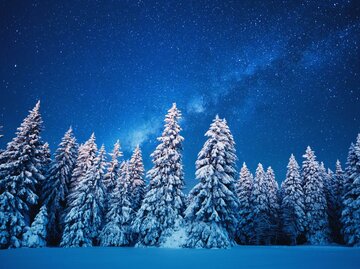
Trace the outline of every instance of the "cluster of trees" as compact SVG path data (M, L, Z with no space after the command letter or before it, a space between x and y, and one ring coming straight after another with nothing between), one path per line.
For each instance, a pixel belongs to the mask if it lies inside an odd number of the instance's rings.
M48 144L41 140L42 123L39 101L17 130L16 136L0 154L0 248L57 246L66 247L104 246L172 246L204 248L227 248L237 244L326 244L332 242L360 246L360 133L355 144L351 144L345 172L337 160L335 172L325 169L324 163L319 163L311 148L307 147L301 169L294 156L290 156L286 178L279 187L271 166L265 170L259 163L254 177L244 162L237 179L235 142L225 119L216 116L205 135L207 139L196 160L196 177L199 182L188 195L183 194L184 178L182 161L183 139L179 122L181 113L174 103L166 115L164 130L155 151L151 155L153 166L147 173L149 184L144 183L145 172L140 147L136 147L130 160L120 161L122 155L119 140L115 145L108 161L104 146L98 149L94 133L84 144L78 145L71 128L65 134L52 160Z

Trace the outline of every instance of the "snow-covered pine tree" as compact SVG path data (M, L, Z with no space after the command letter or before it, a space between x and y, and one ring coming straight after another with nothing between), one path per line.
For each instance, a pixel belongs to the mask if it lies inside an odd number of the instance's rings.
M75 168L74 168L70 182L69 192L72 192L72 189L76 188L78 184L79 181L89 169L89 168L93 166L96 156L97 152L97 148L95 142L95 135L93 132L89 139L85 142L85 144L80 145L79 149L78 150L78 156L76 162Z
M193 188L190 203L185 212L185 216L188 223L186 247L207 248L227 248L233 245L237 226L239 203L235 190L235 181L234 177L236 172L235 163L237 158L235 152L234 141L225 120L221 120L217 115L205 135L208 138L199 154L196 163L196 177L200 182Z
M292 154L288 162L286 178L281 186L282 190L281 216L282 222L282 230L287 242L293 245L298 244L304 231L305 221L305 208L304 203L305 203L303 190L302 183L299 170L299 166L293 154Z
M302 178L305 201L305 214L306 219L305 234L306 241L310 244L316 245L325 244L329 241L329 227L327 211L327 205L322 175L320 169L319 164L316 160L316 156L308 145L306 152L303 156L305 159L302 166Z
M89 140L82 146L82 154L89 156L84 160L87 162L87 166L77 162L77 166L86 167L86 169L81 176L77 177L76 184L68 196L68 208L64 223L64 230L61 243L61 247L86 247L96 245L98 242L98 235L102 227L103 215L103 209L105 194L103 183L104 167L105 161L103 156L106 152L102 149L96 157L92 153L97 151L94 133ZM84 153L88 151L88 155Z
M184 180L182 160L182 143L184 139L180 134L181 129L178 123L182 115L174 103L172 107L168 112L165 119L165 128L162 134L158 139L160 143L151 155L154 166L148 173L150 180L149 190L145 196L142 205L138 211L134 223L134 230L138 235L139 245L160 246L165 243L171 234L180 226L183 221L183 212L185 207L183 190L184 184Z
M30 225L30 222L33 217L31 213L38 203L38 196L36 193L36 189L39 183L44 180L44 176L41 171L44 171L43 162L43 148L44 144L41 139L42 121L40 113L40 103L39 101L17 130L16 137L8 144L6 149L0 156L0 215L0 221L1 225L0 232L0 248L19 247L21 242L23 231L25 227Z
M239 202L239 219L238 223L237 236L236 235L237 241L241 244L249 244L252 237L252 225L253 223L251 218L252 206L251 202L250 202L253 183L253 176L249 170L244 162L240 172L239 180L236 183L236 192Z
M342 169L341 164L338 159L336 162L336 168L335 173L328 173L330 177L330 185L329 183L330 196L331 198L329 199L328 206L329 222L333 240L337 243L343 243L341 232L341 223L342 201L342 197L344 182L344 173Z
M117 140L115 144L112 153L109 155L111 156L111 160L108 164L107 171L104 177L104 183L106 190L107 197L108 196L110 196L116 185L119 179L120 173L120 165L119 158L123 156L123 153L121 152L119 139Z
M51 160L51 153L50 148L48 143L47 142L43 145L42 162L42 174L45 175L46 175L50 166Z
M123 168L123 172L121 180L116 185L111 194L110 197L109 209L106 215L106 223L101 232L100 237L100 246L128 246L132 244L133 237L132 234L132 222L135 212L132 207L131 202L131 183L129 167L129 163L125 162Z
M251 243L257 245L264 244L268 245L271 244L271 239L273 236L272 232L271 213L268 191L269 191L269 185L266 174L261 163L259 163L256 170L251 197L252 209L251 218L253 222L253 230L251 239Z
M26 247L33 248L45 247L47 244L46 237L47 239L47 234L48 214L46 205L43 205L40 209L39 213L36 216L31 226L26 228L26 231L23 236L22 246Z
M131 183L130 188L132 196L131 201L132 207L136 212L140 208L143 198L144 198L146 185L144 179L144 168L142 156L140 146L139 148L139 144L135 149L129 163L129 167L130 177Z
M62 224L66 206L66 198L69 193L69 188L71 176L76 163L78 146L71 127L70 127L63 137L55 154L55 157L51 164L47 177L43 184L42 199L47 207L49 216L48 227L48 243L51 245L57 245L60 241L63 228Z
M343 198L343 208L341 220L342 226L343 224L342 232L346 244L352 246L360 246L360 134L358 134L356 143L351 145L348 156L347 163L345 185L345 192Z
M271 227L271 232L270 230L271 238L271 242L272 244L276 244L278 239L280 224L279 217L279 196L278 198L279 191L279 187L277 182L275 178L275 174L272 168L270 167L269 166L266 172L267 183L269 188L268 191L268 197L270 213Z

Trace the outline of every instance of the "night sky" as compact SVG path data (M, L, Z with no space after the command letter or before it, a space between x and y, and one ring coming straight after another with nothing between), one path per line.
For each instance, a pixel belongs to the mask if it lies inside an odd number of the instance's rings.
M278 181L283 181L289 156L294 152L299 163L307 145L311 145L320 160L332 168L337 158L345 162L349 146L360 130L360 1L299 1L244 0L240 1L135 1L27 1L1 0L0 5L0 121L5 136L0 140L0 147L4 148L29 110L40 98L45 129L42 135L54 151L65 131L72 125L79 141L84 142L94 130L99 145L104 143L109 152L116 140L120 139L127 159L136 143L141 143L146 169L151 168L150 154L157 145L156 137L161 134L164 116L174 101L183 112L184 160L187 190L194 185L195 159L205 140L204 135L216 113L227 119L236 141L240 167L244 160L254 173L258 161L274 168Z

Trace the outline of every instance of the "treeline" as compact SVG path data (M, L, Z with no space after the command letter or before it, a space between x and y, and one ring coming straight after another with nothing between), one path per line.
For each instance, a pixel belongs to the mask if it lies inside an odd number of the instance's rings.
M0 248L59 246L64 247L106 246L148 246L206 248L227 248L234 245L309 244L316 245L333 243L360 246L360 133L350 148L345 171L341 167L340 161L336 162L335 172L325 168L324 164L317 161L313 149L307 147L301 169L293 155L289 159L286 178L279 187L271 166L265 170L259 163L254 176L244 163L237 179L235 142L225 119L216 116L205 135L207 139L196 160L196 178L199 182L186 196L183 192L184 178L182 161L183 139L179 122L182 115L174 103L165 118L165 125L157 147L151 155L153 166L147 173L149 184L145 184L145 171L139 146L135 148L130 160L123 160L119 141L116 142L109 159L103 146L98 149L94 133L84 144L78 145L71 128L65 134L52 160L48 144L42 141L41 136L43 122L40 113L39 101L17 130L16 136L0 154Z

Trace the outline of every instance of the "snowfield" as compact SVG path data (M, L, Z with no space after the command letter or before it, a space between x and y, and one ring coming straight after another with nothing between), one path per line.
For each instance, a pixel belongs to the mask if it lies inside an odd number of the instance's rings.
M314 268L318 269L323 268L329 269L334 268L360 268L360 248L305 246L290 247L276 246L238 246L228 250L186 249L140 248L102 248L98 247L86 248L55 248L29 249L25 248L4 250L0 251L0 268L13 269L23 269L42 268L57 269L84 268L89 269L120 268L129 269L134 268L159 269L163 268L170 269L182 268L186 269L195 268L217 269L226 268L276 268L307 269Z

